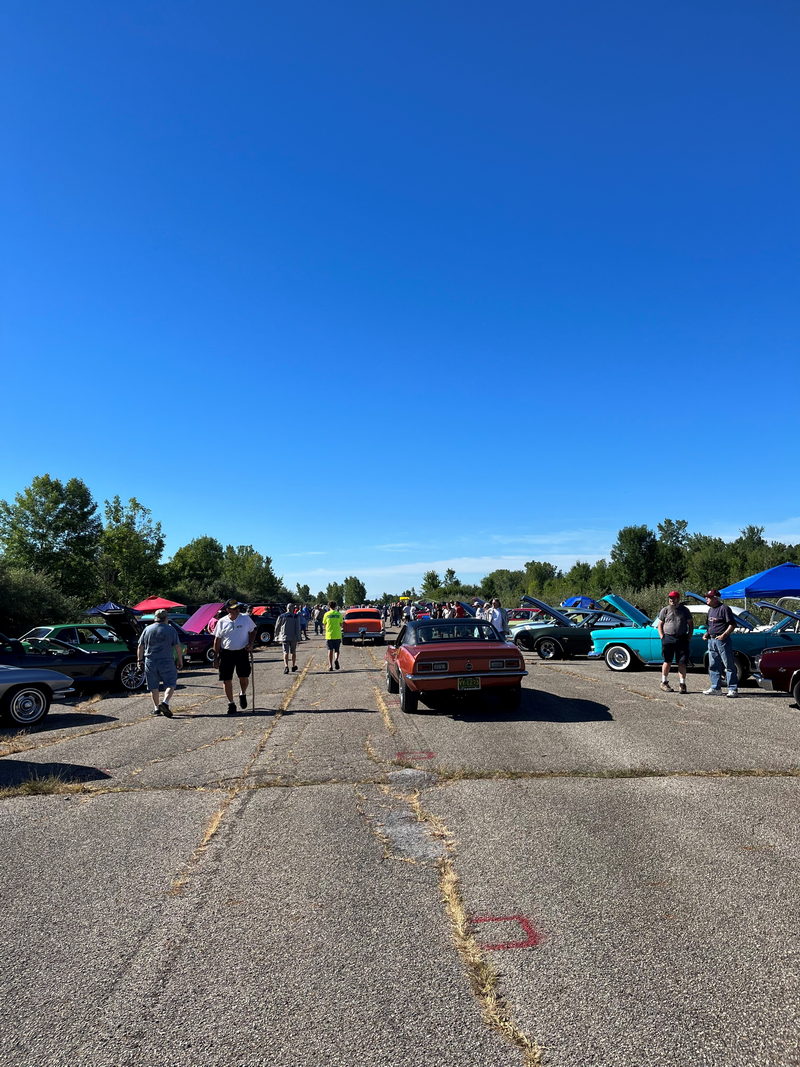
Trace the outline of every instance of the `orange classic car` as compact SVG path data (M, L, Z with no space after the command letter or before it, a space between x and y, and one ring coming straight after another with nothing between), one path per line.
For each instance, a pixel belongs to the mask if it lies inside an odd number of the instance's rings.
M520 703L522 678L527 674L522 656L514 644L505 641L490 622L471 618L452 618L440 620L427 619L412 621L403 626L395 642L387 648L385 656L385 678L387 692L400 694L401 709L409 714L417 711L420 698L428 705L447 695L495 693L510 711Z
M378 609L365 607L355 607L346 609L343 613L342 634L342 644L352 644L355 639L360 639L363 643L367 638L377 644L383 644L385 635L384 627L381 613Z

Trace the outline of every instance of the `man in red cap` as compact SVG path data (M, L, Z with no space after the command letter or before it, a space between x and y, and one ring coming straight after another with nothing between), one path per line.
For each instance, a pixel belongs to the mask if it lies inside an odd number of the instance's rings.
M673 590L668 595L668 605L660 611L656 621L656 626L662 642L662 673L661 690L667 692L674 691L669 683L670 668L674 657L679 677L679 692L683 694L687 692L686 677L690 651L690 642L693 631L693 621L691 613L687 607L680 602L680 592Z

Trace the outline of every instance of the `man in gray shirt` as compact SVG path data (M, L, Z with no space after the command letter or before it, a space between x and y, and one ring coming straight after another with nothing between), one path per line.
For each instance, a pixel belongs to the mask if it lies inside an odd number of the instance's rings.
M674 692L668 680L673 657L676 661L679 678L679 692L683 694L687 692L686 677L690 651L690 642L693 631L693 618L688 608L680 602L680 593L672 590L668 595L668 606L660 611L656 621L656 626L662 642L662 670L661 691Z
M274 634L274 641L282 643L285 675L289 673L289 657L291 654L292 666L291 670L295 673L298 669L296 662L296 652L297 644L301 637L302 621L299 615L295 614L295 603L288 603L286 611L279 616L276 622Z

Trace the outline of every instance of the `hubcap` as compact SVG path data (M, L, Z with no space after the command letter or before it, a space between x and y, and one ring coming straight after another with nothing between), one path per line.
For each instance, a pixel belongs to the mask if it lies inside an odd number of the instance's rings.
M46 700L42 693L35 689L21 690L13 696L10 706L11 717L18 723L27 723L39 721L46 709Z

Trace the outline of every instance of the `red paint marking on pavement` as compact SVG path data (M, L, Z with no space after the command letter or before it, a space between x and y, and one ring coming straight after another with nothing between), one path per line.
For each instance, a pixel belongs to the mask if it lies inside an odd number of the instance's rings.
M407 751L402 752L396 752L396 759L407 759L426 760L435 758L435 753L428 751L421 751L417 752Z
M504 950L518 948L536 947L541 942L541 937L533 927L529 919L520 915L493 917L488 916L480 917L475 917L469 920L473 923L500 922L516 922L520 925L527 936L526 940L483 945L482 947L488 950Z

